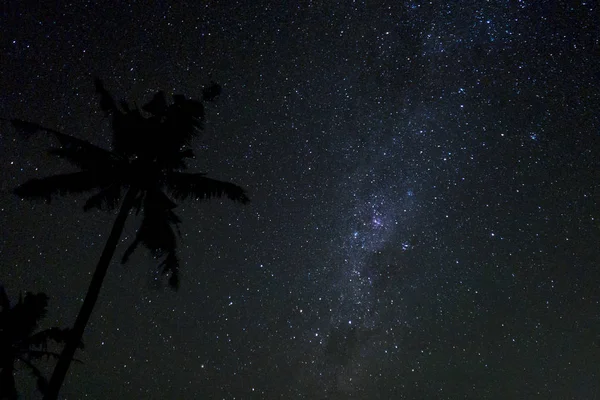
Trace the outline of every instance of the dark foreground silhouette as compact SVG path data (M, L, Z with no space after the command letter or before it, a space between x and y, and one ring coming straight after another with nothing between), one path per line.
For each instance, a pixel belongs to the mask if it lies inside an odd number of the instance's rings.
M48 296L43 293L34 294L29 292L19 298L18 302L12 307L4 288L0 285L0 399L18 399L18 394L15 383L14 372L18 364L25 366L36 379L38 388L43 394L49 384L39 369L35 366L35 362L41 358L58 358L59 354L48 350L48 344L53 342L57 344L66 343L70 330L55 327L36 332L39 322L47 313Z
M106 273L122 233L127 216L133 210L144 215L134 240L124 253L122 263L126 261L139 244L145 245L160 262L159 268L168 278L169 285L177 289L179 263L176 253L177 239L175 231L181 221L174 212L176 201L191 198L198 200L225 196L231 200L245 204L249 199L244 189L234 184L208 178L203 173L186 173L186 159L194 156L190 142L202 131L204 120L204 101L212 101L221 91L216 83L205 88L201 100L188 99L182 95L174 95L170 104L164 92L158 92L142 109L132 108L125 102L117 104L99 79L95 83L101 109L112 119L113 150L103 149L88 142L36 124L19 120L11 120L14 127L28 134L39 132L53 135L60 145L49 152L68 161L80 169L78 172L31 180L16 188L15 193L24 198L41 198L49 201L55 195L96 191L85 203L84 210L95 208L113 210L119 206L118 213L93 276L85 299L73 327L73 334L66 344L51 378L44 399L56 399L99 294Z

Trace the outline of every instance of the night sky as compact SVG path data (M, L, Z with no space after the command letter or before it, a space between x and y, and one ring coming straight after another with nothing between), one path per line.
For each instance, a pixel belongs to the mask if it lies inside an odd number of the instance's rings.
M214 80L224 87L219 100L207 106L206 130L194 144L197 156L190 171L237 183L246 188L253 202L246 206L223 200L181 202L181 288L175 293L155 271L157 262L141 247L126 266L118 263L141 218L131 216L84 337L86 348L77 355L84 363L72 365L61 395L71 399L600 399L600 9L595 1L469 1L458 2L362 1L238 2L198 1L188 5L82 1L58 6L16 1L3 3L1 20L0 117L27 119L109 148L112 133L94 94L93 76L101 77L113 95L143 104L158 90L200 98L202 86ZM26 140L4 121L0 126L0 280L13 300L22 291L43 291L50 296L49 312L41 327L72 325L117 212L82 211L85 196L58 197L50 204L20 199L11 191L25 180L73 170L45 153L52 141L42 135ZM36 398L34 379L21 371L16 382L24 398Z

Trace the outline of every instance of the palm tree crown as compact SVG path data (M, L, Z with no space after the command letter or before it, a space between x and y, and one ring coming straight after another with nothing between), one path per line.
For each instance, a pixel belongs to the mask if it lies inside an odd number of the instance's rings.
M176 253L177 238L174 232L181 220L174 212L176 201L189 198L202 199L225 196L234 201L248 204L249 200L244 189L234 184L207 178L203 173L186 173L186 159L194 156L190 146L192 140L203 129L204 115L203 101L212 101L220 92L220 86L212 84L203 90L202 100L191 100L182 95L173 95L173 103L168 103L164 92L159 92L142 109L132 108L125 102L117 104L100 80L95 80L95 87L100 99L100 107L112 120L112 150L107 150L80 139L37 124L16 119L11 120L14 127L27 133L46 132L58 139L59 147L52 149L50 153L67 160L79 168L78 172L31 180L14 190L20 197L50 199L55 195L96 191L85 203L84 210L105 208L112 210L121 204L111 231L97 265L87 293L73 327L73 331L56 365L44 398L56 399L78 344L81 339L98 297L103 281L124 227L126 218L132 209L144 214L134 241L125 252L121 262L125 262L140 243L148 248L155 257L162 259L158 267L169 276L170 287L177 288L179 263Z
M163 273L169 274L169 284L176 289L178 285L178 261L175 251L177 242L174 230L181 221L173 211L176 207L174 200L201 199L225 196L234 201L248 203L249 199L244 190L235 184L211 179L200 173L181 172L187 169L186 158L195 157L190 147L191 141L203 128L204 106L201 101L187 99L182 95L174 95L172 103L168 105L164 91L159 92L141 109L132 109L125 101L118 106L101 81L96 80L96 90L100 97L100 105L103 111L112 118L113 138L113 150L109 151L82 140L36 124L15 119L10 122L20 130L30 132L42 131L52 134L58 140L60 147L51 149L49 153L69 161L81 170L77 172L30 180L14 191L19 197L44 198L49 202L54 195L97 191L85 201L84 210L105 208L111 210L117 207L125 190L132 190L133 208L143 213L143 219L135 239L126 251L122 259L125 263L139 243L148 248L156 258L165 257L160 264ZM220 86L213 84L203 90L203 100L211 102L220 92Z

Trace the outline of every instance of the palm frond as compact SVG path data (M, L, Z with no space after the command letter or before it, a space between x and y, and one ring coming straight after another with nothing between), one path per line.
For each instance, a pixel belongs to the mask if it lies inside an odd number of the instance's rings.
M44 131L53 135L58 141L61 147L50 150L50 154L56 155L67 160L76 166L85 169L91 169L96 168L100 165L107 165L114 161L114 155L109 151L93 144L89 142L44 126L31 122L18 119L9 120L16 129L22 132L27 136L29 136L40 131Z
M16 305L10 309L10 314L11 324L8 328L12 331L15 337L25 338L30 336L37 326L39 320L40 320L45 316L47 311L48 297L45 293L39 293L35 294L27 292L23 300L22 297Z
M158 91L154 96L151 101L146 104L142 107L143 110L152 114L156 116L163 116L166 114L168 106L166 96L164 91Z
M115 154L109 151L84 140L65 134L58 132L52 132L62 147L50 149L49 153L65 159L74 165L85 170L104 168L112 166L116 160Z
M155 257L160 257L176 248L177 241L173 226L177 226L181 221L174 212L170 209L165 208L161 209L144 207L144 214L139 228L133 243L127 249L121 262L125 263L136 248L140 244L144 245L151 253Z
M46 389L48 385L48 382L46 378L42 375L41 371L28 360L23 358L18 359L25 364L27 366L28 366L32 374L36 379L36 384L39 391L43 394L45 394Z
M170 199L165 193L157 189L152 190L148 191L144 199L144 208L145 212L152 214L158 214L166 212L173 209L177 207L177 204ZM178 224L181 221L177 221Z
M93 208L100 209L104 207L109 210L114 210L118 205L121 198L121 187L118 183L113 183L106 187L96 194L92 196L88 199L84 205L84 211L87 211Z
M197 100L192 99L188 99L183 95L178 94L173 96L174 103L170 107L175 114L181 117L194 118L201 121L204 117L204 107L202 102Z
M169 106L166 118L164 122L164 133L169 140L174 146L177 149L185 145L189 145L193 139L197 136L203 128L204 118L204 106L202 102L192 99L188 99L182 95L173 95L174 103Z
M165 147L170 143L166 143L162 146L162 151L158 152L157 162L163 170L186 170L188 167L185 161L186 158L194 158L195 156L192 149L187 148L183 149L179 148L180 149L166 150Z
M151 252L154 257L160 257L167 252L176 248L176 236L167 216L162 217L145 217L138 233L140 234L140 242Z
M143 213L143 218L135 238L131 245L128 247L123 256L122 263L126 263L134 250L141 244L149 250L153 257L158 258L165 257L159 266L163 274L169 274L169 285L174 288L178 287L178 269L179 263L176 255L177 239L174 230L182 220L172 211L176 206L165 194L158 190L151 190L146 195L144 199Z
M50 352L43 352L29 351L26 358L25 356L18 357L18 360L24 363L29 369L32 374L36 379L37 388L43 395L48 387L48 382L41 372L30 360L37 359L44 357L51 357L57 360L60 356L60 353ZM82 362L77 359L73 359L73 361L81 364ZM44 353L42 354L36 354L34 353Z
M124 113L115 113L112 120L113 136L112 141L113 149L117 154L129 157L136 155L143 156L147 147L154 142L151 137L148 137L148 133L155 129L154 124L150 123L146 117L145 119L137 108Z
M234 201L247 204L250 200L243 188L232 183L217 180L205 177L205 174L199 173L190 174L190 173L171 172L167 176L165 184L171 195L178 200L184 200L190 197L199 200L225 196Z
M60 357L60 353L56 352L49 351L43 350L28 350L23 353L25 354L18 359L23 359L23 358L31 360L37 360L43 357L50 358L57 359Z
M13 126L17 130L23 133L27 138L40 131L44 131L55 134L60 134L60 132L50 128L45 127L39 124L19 119L6 119L2 118L2 120L9 121Z
M63 329L54 327L36 333L32 335L25 341L27 345L32 346L46 348L48 342L52 341L56 343L66 343L69 337L71 330L67 328Z
M96 91L100 96L100 106L101 110L105 112L106 116L112 113L118 113L119 111L115 102L112 96L105 88L103 82L99 78L95 78L94 82Z
M15 189L14 193L23 198L41 198L49 202L54 195L74 194L86 192L105 185L109 180L110 176L100 176L99 173L88 171L79 172L57 175L45 178L29 180Z
M96 92L100 95L100 108L108 115L112 115L113 141L113 148L116 154L128 157L144 155L146 146L154 141L147 134L155 128L155 124L151 122L143 116L139 109L130 109L126 102L120 102L123 106L124 112L120 110L112 96L105 88L101 80L95 79Z

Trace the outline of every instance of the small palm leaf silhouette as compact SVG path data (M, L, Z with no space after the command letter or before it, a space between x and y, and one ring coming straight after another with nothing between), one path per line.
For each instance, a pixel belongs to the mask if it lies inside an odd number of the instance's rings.
M59 354L48 350L48 343L65 344L71 331L67 329L62 329L55 327L36 332L39 321L46 315L48 300L48 296L43 293L34 294L26 293L12 308L4 288L0 285L0 399L14 399L18 398L14 376L14 371L19 363L27 367L36 379L38 389L43 393L47 387L48 382L39 369L35 366L35 362L41 358L58 358Z

